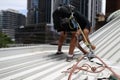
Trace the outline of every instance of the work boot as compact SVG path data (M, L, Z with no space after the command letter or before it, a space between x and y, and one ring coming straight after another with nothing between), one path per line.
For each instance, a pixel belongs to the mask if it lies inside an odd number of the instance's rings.
M59 51L55 53L57 54L55 55L59 55L64 54L63 52Z
M67 62L71 62L73 59L73 57L69 57L67 56L66 60Z

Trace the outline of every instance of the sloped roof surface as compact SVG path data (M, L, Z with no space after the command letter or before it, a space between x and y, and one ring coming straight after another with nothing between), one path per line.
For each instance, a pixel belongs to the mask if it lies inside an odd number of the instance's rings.
M112 20L119 16L120 16L120 9L110 14L107 19L107 22Z
M67 80L69 75L61 72L64 71L70 67L74 64L75 64L75 61L71 62L65 62L66 56L65 54L62 55L54 55L56 51L57 47L58 46L46 45L46 46L42 46L43 52L42 50L38 52L25 53L21 52L21 54L19 54L15 55L15 53L3 53L5 54L0 53L0 80ZM97 49L95 50L95 54L100 57L111 67L116 71L116 73L120 74L120 17L118 17L110 22L100 29L94 33L90 36L90 40L96 45ZM101 73L95 74L93 74L85 72L80 72L79 74L75 75L73 80L85 80L83 79L87 76L90 78L87 80L96 80L96 77L109 75L109 72L106 70ZM63 48L65 53L68 51L68 46L64 46ZM7 51L9 52L10 49L9 49L5 51L7 52ZM49 47L51 49L46 49ZM46 50L45 52L44 50L45 48ZM78 53L80 53L79 51ZM76 50L77 52L77 49Z

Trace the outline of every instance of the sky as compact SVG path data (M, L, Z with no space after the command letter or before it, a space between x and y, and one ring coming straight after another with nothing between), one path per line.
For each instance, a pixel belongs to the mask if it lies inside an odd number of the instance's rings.
M13 9L17 10L21 13L25 15L26 15L27 9L27 0L0 0L0 10Z

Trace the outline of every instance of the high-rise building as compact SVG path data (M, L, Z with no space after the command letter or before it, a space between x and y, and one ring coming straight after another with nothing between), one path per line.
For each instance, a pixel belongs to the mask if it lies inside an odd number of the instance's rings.
M96 20L95 22L96 14L101 13L102 13L102 0L71 0L71 2L70 3L78 9L76 10L79 10L81 14L82 14L88 18L88 20L92 22L92 26L96 26L95 25Z
M0 27L6 29L13 29L18 27L23 26L26 24L26 19L25 15L22 14L17 11L12 9L7 9L9 10L1 10L0 13Z
M41 23L52 24L52 14L55 9L61 4L68 4L69 2L69 0L28 0L28 4L27 7L28 11L27 16L27 24L37 24Z
M120 3L119 5L120 1L120 0L115 0L117 1L111 0L106 0L106 12L108 15L113 12L119 9L120 9Z
M7 9L9 10L1 10L0 13L0 31L6 34L11 38L14 39L15 35L14 37L15 33L15 28L17 28L21 26L24 26L26 23L26 19L25 15L22 14L17 11L12 9Z
M33 24L46 23L50 23L51 21L50 22L51 18L51 0L28 0L28 6L27 7L28 11L27 16L28 16L27 20L27 24Z
M52 13L57 6L58 6L60 1L58 0L27 0L27 7L28 11L27 16L27 25L23 28L19 28L15 30L17 30L17 34L15 35L20 35L16 37L18 41L18 42L23 43L45 43L50 41L51 39L52 37L52 39L55 37L50 35L54 35L55 32L52 31L53 29L51 25L48 25L52 23ZM47 34L49 35L46 35Z

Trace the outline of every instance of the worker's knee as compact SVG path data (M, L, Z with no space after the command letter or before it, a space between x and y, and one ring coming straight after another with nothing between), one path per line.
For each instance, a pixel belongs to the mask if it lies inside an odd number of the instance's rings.
M89 34L90 31L89 30L85 28L84 31L83 29L84 34Z
M64 32L60 32L62 33L60 34L61 38L64 38L68 35Z

